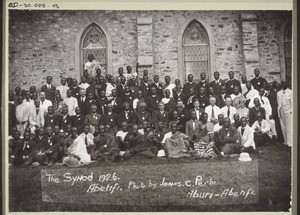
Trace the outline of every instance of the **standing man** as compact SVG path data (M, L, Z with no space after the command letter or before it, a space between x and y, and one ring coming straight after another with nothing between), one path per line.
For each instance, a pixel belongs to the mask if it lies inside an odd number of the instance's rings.
M58 91L59 89L60 94L62 99L65 99L67 96L67 91L69 88L66 84L66 80L65 78L61 78L61 85L56 88Z
M157 75L155 75L153 79L154 82L150 85L150 89L151 87L155 87L157 92L157 95L161 97L162 99L163 95L163 87L161 83L159 83L159 76Z
M261 77L260 76L260 72L259 68L255 68L254 71L255 76L251 81L251 83L254 88L254 89L259 90L260 87L262 87L264 82L266 82L266 79Z
M225 81L220 79L219 78L220 75L219 72L214 72L214 76L215 80L213 80L210 84L210 86L212 86L214 90L215 93L218 94L220 93L221 86L225 86Z
M282 82L282 89L277 93L278 107L278 114L283 134L284 138L284 144L290 147L292 146L291 134L291 130L292 106L292 91L288 88L287 87L287 82Z
M232 123L234 121L233 117L236 112L236 108L232 106L232 101L231 97L227 97L225 100L225 104L227 104L222 108L221 109L221 114L225 115L224 116L229 118Z
M234 93L234 87L236 87L237 86L239 90L240 93L241 91L241 84L239 80L238 82L238 80L234 78L234 73L235 72L231 71L227 74L229 75L229 79L226 83L226 89L227 93L232 94Z
M206 79L206 73L204 72L203 71L200 75L200 80L198 84L198 90L197 94L199 95L200 94L200 90L202 87L205 88L206 96L207 94L209 85L209 81Z
M193 81L193 76L194 75L190 74L188 76L188 82L184 84L183 88L183 92L187 95L190 96L190 91L191 93L190 89L193 88L195 93L197 93L198 88L196 83L194 82Z
M48 100L52 101L54 98L54 91L56 90L55 86L54 86L50 83L52 83L52 76L47 76L46 80L47 84L42 86L41 91L41 92L45 92L46 98Z
M72 116L76 115L75 114L75 108L78 107L78 102L76 98L72 96L72 91L70 88L67 92L67 98L64 99L63 102L64 103L67 105L69 115Z

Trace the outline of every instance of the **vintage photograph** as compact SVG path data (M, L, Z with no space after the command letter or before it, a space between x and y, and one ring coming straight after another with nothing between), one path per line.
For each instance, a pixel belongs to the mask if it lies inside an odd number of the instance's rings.
M292 11L266 10L26 10L8 9L8 87L8 118L9 212L175 212L230 212L289 211L292 205L291 192L291 155L293 130L292 123L293 114L292 57Z

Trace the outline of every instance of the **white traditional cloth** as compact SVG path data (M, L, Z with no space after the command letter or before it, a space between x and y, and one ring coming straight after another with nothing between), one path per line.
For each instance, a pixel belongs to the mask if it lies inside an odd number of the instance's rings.
M121 130L116 133L116 137L121 137L121 139L123 142L125 137L128 133L129 132L125 132Z
M249 119L249 109L246 107L242 107L244 108L238 108L236 111L237 115L238 113L240 118L245 117L247 118L245 119Z
M246 96L246 100L251 99L257 96L259 96L259 94L257 90L253 89L252 89L246 94L245 98Z
M246 84L241 83L241 88L243 96L244 94L245 93L246 93L248 89L247 90Z
M78 103L77 99L71 96L69 99L68 97L63 100L63 103L67 105L68 107L68 113L71 117L72 116L76 115L75 110L76 107L78 107Z
M263 119L262 118L261 125L260 127L259 123L257 119L252 126L252 128L255 132L256 128L257 130L263 132L261 133L265 133L271 138L272 138L272 134L269 122L267 120Z
M87 83L82 83L78 85L79 87L86 90L90 85Z
M177 86L175 84L171 83L164 89L164 93L166 89L170 90L170 97L173 98L173 89Z
M17 106L16 108L16 112L17 128L20 133L21 137L22 137L26 127L27 127L29 118L30 106L29 106L23 102L23 103ZM24 121L26 121L25 124L22 124L20 123Z
M86 146L84 141L85 140L78 136L74 141L67 149L67 153L69 154L73 154L79 157L80 157L80 162L82 163L86 163L91 162L91 158L89 154L87 152Z
M93 78L95 77L97 73L96 72L96 71L99 67L101 70L101 74L104 78L106 74L106 72L101 66L99 61L95 60L91 61L93 62L89 62L89 61L85 63L84 70L87 70L90 76Z
M224 125L221 125L218 123L214 125L213 131L214 133L219 131L222 127Z
M284 139L284 144L289 145L287 146L292 146L292 140L291 142L292 132L291 126L292 112L292 92L291 90L287 88L286 90L281 90L277 93L278 109L278 114L282 130Z
M84 141L84 143L86 138L87 140L87 144L85 145L91 146L89 145L94 145L94 135L93 134L89 132L90 133L86 134L84 132L80 134L79 137L81 137Z
M62 99L65 99L67 96L67 90L70 88L66 85L61 85L59 86L55 89L59 90L60 94Z
M242 135L242 126L238 127L237 131L238 133L238 137L239 141L243 147L247 148L251 146L255 149L256 149L255 143L254 140L254 131L250 126L246 125L244 128L244 132Z

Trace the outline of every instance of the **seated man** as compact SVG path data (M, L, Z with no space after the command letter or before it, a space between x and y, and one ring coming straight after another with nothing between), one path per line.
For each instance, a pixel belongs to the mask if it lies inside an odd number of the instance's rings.
M223 114L219 114L218 117L218 123L214 125L213 132L216 133L223 127L223 122L224 118Z
M120 150L120 155L123 155L124 154L126 150L126 146L124 142L124 139L125 137L128 133L128 125L126 121L125 121L121 123L121 130L119 130L116 134L116 139L118 146Z
M254 98L254 104L255 106L249 109L249 125L252 126L253 124L257 119L257 115L259 112L262 113L263 120L264 119L266 119L266 113L264 108L262 107L261 106L260 102L258 98Z
M30 133L28 132L24 132L23 139L23 140L17 142L17 145L15 145L14 150L10 158L11 158L11 164L16 166L23 165L24 165L29 158L33 147L35 146L35 143L31 140L30 139ZM17 130L18 134L20 133Z
M90 162L91 162L91 156L87 153L87 149L84 140L80 137L78 135L77 128L72 126L71 135L65 139L65 151L64 153L68 156L62 161L65 163L71 157L77 158L79 160L80 164L86 164Z
M84 132L83 132L78 136L81 137L83 139L87 148L88 153L90 153L92 148L94 147L94 136L90 131L90 126L89 124L85 124L84 127Z
M143 122L140 129L138 129L138 132L143 135L145 136L149 135L148 134L151 130L151 126L150 122L146 121L143 121Z
M204 113L203 116L202 124L205 125L208 132L208 134L213 134L214 124L210 121L208 121L208 114L206 113Z
M157 155L153 153L151 149L151 147L146 140L146 138L138 132L138 125L134 124L132 127L132 130L125 136L124 141L126 148L126 150L123 156L124 160L128 159L133 156L137 155L148 158L155 158L156 156Z
M239 114L235 113L233 116L234 123L233 121L232 126L235 126L233 127L237 128L241 126L240 118Z
M115 130L116 133L117 129L117 124L118 116L117 114L113 112L113 106L112 104L108 104L107 107L107 112L103 115L102 116L100 120L100 123L104 125L110 125L110 128Z
M34 101L34 107L30 107L32 108L29 110L29 126L31 129L31 133L35 133L35 130L39 128L40 127L44 127L45 122L44 119L44 113L47 111L42 107L40 106L40 102L38 99Z
M91 126L91 133L93 134L97 130L99 123L100 125L101 116L98 112L97 114L97 106L93 104L91 107L91 111L87 116L86 114L85 122L83 123L88 124Z
M247 124L247 120L246 117L242 117L240 120L241 124L241 126L237 129L239 141L241 143L241 147L240 151L243 152L252 153L256 153L256 149L254 141L254 132L252 128Z
M79 133L82 133L84 130L84 123L86 116L82 114L81 108L80 107L76 107L75 110L76 115L73 116L73 126L77 127Z
M212 136L208 134L205 124L200 127L200 131L199 140L198 142L194 144L195 155L195 159L205 158L206 159L216 158L217 156L215 152L214 153L215 144L214 144Z
M165 111L165 106L163 102L159 102L158 106L159 108L159 110L153 112L152 117L153 123L156 129L158 125L157 125L160 120L161 123L162 121L165 128L169 127L168 126L169 120L169 112L167 111Z
M52 127L59 124L59 116L54 114L54 110L53 106L49 106L48 109L48 113L44 115L44 125L45 127L50 126Z
M225 119L224 117L223 127L219 130L217 142L216 147L221 151L221 155L229 155L237 152L239 145L238 138L237 129L233 127L230 123L230 120L227 116Z
M240 100L239 103L239 107L236 111L237 115L238 113L241 118L244 117L248 120L249 118L249 109L245 106L246 100Z
M64 106L62 109L62 115L58 116L58 124L60 127L61 128L65 130L67 125L69 125L67 124L73 125L73 119L68 113L68 108Z
M121 127L122 122L126 121L128 125L133 124L136 122L136 116L134 112L130 110L130 104L128 102L124 102L123 105L123 111L121 111L121 112L118 116L118 126Z
M99 133L94 139L95 145L93 148L91 152L91 156L92 160L103 161L110 160L114 161L119 157L119 153L120 151L118 147L117 143L113 135L109 134L110 133L105 132L105 126L101 124L99 126Z
M136 112L136 116L137 122L136 122L140 128L141 127L142 127L143 122L146 121L150 122L152 121L151 116L151 114L150 113L146 111L146 105L147 107L146 103L142 102L140 104L140 110L139 108Z
M45 137L46 138L48 137L46 136L44 127L40 127L37 131L33 139L33 141L37 144L42 143L40 142L44 141Z
M261 146L271 142L272 132L271 134L270 126L269 122L267 120L263 119L263 116L261 112L257 113L257 119L252 126L252 128L254 131L254 141L256 145L257 146Z
M185 134L189 136L189 138L195 142L198 142L200 133L200 129L202 125L202 124L197 118L196 113L193 109L191 112L191 120L190 120L186 123L185 130Z
M171 158L190 157L189 149L190 149L190 143L189 137L185 134L179 131L178 130L178 126L176 123L172 123L171 126L171 131L165 134L164 139L163 137L162 143L164 147L166 153L166 157Z

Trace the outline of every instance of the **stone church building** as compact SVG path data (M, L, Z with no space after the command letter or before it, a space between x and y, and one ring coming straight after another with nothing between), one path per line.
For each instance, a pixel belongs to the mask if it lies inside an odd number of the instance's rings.
M195 80L199 79L201 71L207 73L207 77L212 80L214 71L220 72L222 79L228 79L228 71L234 71L236 78L240 79L242 74L246 74L249 80L253 77L253 68L260 67L261 75L269 81L291 80L291 23L292 11L286 11L71 11L33 11L11 10L9 14L9 74L10 90L19 85L22 89L27 89L34 84L39 89L44 84L47 75L52 75L56 86L60 84L60 77L74 77L79 80L89 53L94 54L108 73L116 75L119 67L125 68L128 64L135 70L138 62L138 71L148 70L150 76L159 75L163 83L163 76L170 75L172 83L177 78L184 82L188 74L193 74Z

